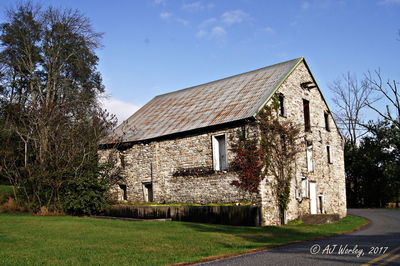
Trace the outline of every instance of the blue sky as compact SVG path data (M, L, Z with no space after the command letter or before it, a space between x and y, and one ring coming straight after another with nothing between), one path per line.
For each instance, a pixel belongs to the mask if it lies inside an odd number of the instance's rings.
M400 0L351 0L344 1L322 0L291 1L233 0L147 0L139 1L117 0L113 1L99 0L70 0L66 1L54 0L32 2L48 5L78 9L90 19L96 31L104 33L103 42L104 47L97 51L100 59L99 69L102 73L109 97L105 105L121 119L125 118L156 95L184 88L291 59L304 56L309 64L327 100L331 102L328 86L332 81L348 71L354 72L360 77L368 70L380 68L385 77L399 80L400 42ZM11 0L1 0L0 9L12 6L16 2ZM1 13L2 22L4 17Z

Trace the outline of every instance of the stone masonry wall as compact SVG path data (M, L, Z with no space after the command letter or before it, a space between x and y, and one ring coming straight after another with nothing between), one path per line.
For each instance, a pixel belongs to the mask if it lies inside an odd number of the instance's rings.
M173 174L179 169L191 169L200 167L213 169L212 135L216 135L225 134L227 147L228 164L233 161L234 153L231 149L231 138L235 136L237 131L242 129L238 127L167 140L156 141L146 144L136 144L124 151L120 151L118 157L123 156L125 166L122 172L127 188L127 200L133 202L141 202L145 201L144 190L143 183L153 183L153 189L154 202L161 203L172 203L176 202L193 203L228 203L245 201L260 202L260 196L241 191L236 186L232 185L232 181L239 179L236 173L229 171L219 171L209 175L201 176L177 176ZM111 151L109 150L99 150L100 155L104 157ZM118 188L114 188L114 192L118 194Z
M285 104L286 118L282 117L281 119L290 119L293 121L298 121L304 139L300 145L303 151L298 154L296 162L296 178L292 180L290 200L287 212L287 219L291 220L295 219L304 214L310 213L310 199L304 198L298 202L295 197L295 192L296 188L301 188L301 183L302 177L306 177L309 182L316 182L317 206L317 211L321 210L318 200L318 196L323 196L323 212L330 214L337 213L343 218L346 214L346 204L345 181L344 162L343 141L333 121L331 114L329 116L330 132L325 129L324 112L328 112L328 108L323 100L320 93L317 88L307 89L301 88L300 83L313 80L303 61L292 73L281 86L277 92L284 94ZM261 185L264 224L279 224L279 213L273 193L272 188L273 180L267 178ZM306 133L304 127L303 99L310 101L310 110L311 132ZM305 140L312 142L313 148L313 159L314 171L308 173L307 166ZM330 146L332 158L332 163L328 163L326 145Z

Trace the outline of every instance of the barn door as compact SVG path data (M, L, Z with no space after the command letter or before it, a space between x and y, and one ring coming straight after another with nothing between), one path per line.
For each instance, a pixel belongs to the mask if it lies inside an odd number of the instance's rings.
M314 182L309 182L309 186L310 200L310 213L313 214L317 214L317 198L316 187L316 183Z
M153 187L151 182L146 182L142 184L143 190L144 201L147 202L153 202Z

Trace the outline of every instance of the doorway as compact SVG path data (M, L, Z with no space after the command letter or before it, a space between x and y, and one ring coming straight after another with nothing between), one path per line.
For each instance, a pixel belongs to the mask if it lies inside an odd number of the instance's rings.
M316 182L309 182L309 186L310 200L310 213L313 214L317 214L317 203L316 186Z
M147 202L153 202L153 187L151 182L145 182L147 183L143 183L143 189L144 201Z

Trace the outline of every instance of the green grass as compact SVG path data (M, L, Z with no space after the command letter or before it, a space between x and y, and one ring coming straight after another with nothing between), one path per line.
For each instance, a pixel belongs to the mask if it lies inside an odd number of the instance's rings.
M13 188L12 186L0 185L0 204L1 204L8 200L8 198L12 196L14 192L13 193Z
M310 239L326 235L341 233L348 231L363 224L367 221L359 217L349 216L334 224L314 225L301 224L278 227L245 227L177 222L134 222L63 216L44 217L21 214L0 214L0 265L30 265L34 264L55 265L83 265L107 264L142 265L159 265L183 262L194 262L206 257L227 254L239 253L254 249L283 244L294 241Z

